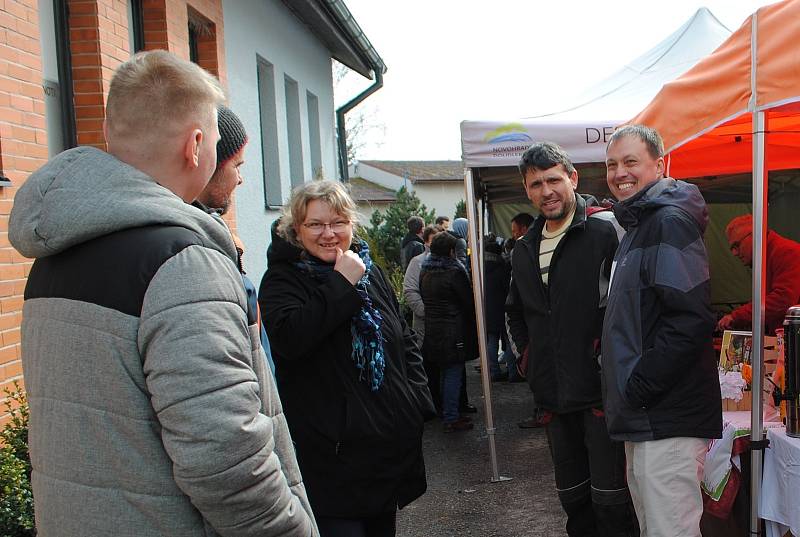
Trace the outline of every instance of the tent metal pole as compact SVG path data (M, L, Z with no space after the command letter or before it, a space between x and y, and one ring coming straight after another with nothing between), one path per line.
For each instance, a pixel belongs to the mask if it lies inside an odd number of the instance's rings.
M765 152L766 146L766 112L758 110L757 95L757 77L758 11L752 15L751 46L751 102L753 133L752 149L753 153L753 224L752 239L753 243L752 268L752 331L753 335L751 357L752 371L751 442L761 442L764 436L763 423L763 401L762 396L764 332L766 286L763 275L766 256L767 179ZM755 449L751 451L751 483L750 536L761 536L760 510L763 450Z
M764 274L766 255L766 219L767 213L766 200L766 182L768 178L765 168L765 111L754 112L753 123L754 127L753 146L753 230L752 313L752 330L753 336L751 356L752 370L752 394L751 442L762 440L764 436L763 423L763 405L762 382L764 373L763 362L765 306L766 288ZM762 471L763 451L755 448L751 453L751 535L761 535L759 518Z
M484 305L482 287L483 278L482 263L483 254L482 249L482 241L478 241L479 233L478 221L479 217L475 195L472 170L468 167L465 172L465 181L467 213L469 234L468 239L471 254L470 258L472 274L472 280L480 357L482 386L483 390L486 421L486 430L489 443L489 450L492 472L491 482L495 483L510 479L499 475L495 438L496 432L492 407L491 384L488 362L488 356L485 326Z

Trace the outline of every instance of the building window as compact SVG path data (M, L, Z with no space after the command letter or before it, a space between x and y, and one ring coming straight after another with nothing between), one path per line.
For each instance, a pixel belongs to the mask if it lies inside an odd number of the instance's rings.
M304 183L304 168L302 150L301 119L298 83L286 75L284 79L286 110L287 136L289 147L289 171L292 187L299 185Z
M51 0L38 0L42 60L43 86L49 157L53 156L64 150L77 146L77 135L73 97L72 58L70 47L67 6L65 2L55 2Z
M318 98L311 92L307 90L307 111L311 167L311 176L315 179L324 179L324 174L322 166L321 147Z
M144 21L142 0L129 0L128 5L129 35L130 50L134 53L144 50L145 39L144 35Z
M217 77L219 76L218 67L216 32L216 27L214 23L202 15L191 7L187 7L188 21L189 53L190 60Z
M263 180L264 187L265 207L270 208L280 207L283 203L282 195L278 138L277 106L275 77L273 64L257 56L257 77L259 101Z

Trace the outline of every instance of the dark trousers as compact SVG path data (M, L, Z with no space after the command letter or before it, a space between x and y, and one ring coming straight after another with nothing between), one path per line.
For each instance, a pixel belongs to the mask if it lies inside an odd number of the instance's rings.
M439 366L427 360L423 360L423 366L427 377L429 390L438 415L441 413L442 406L441 389L440 370Z
M602 412L595 409L587 410L563 414L554 414L546 430L555 472L555 478L559 499L567 515L567 532L570 537L631 537L639 535L638 525L626 483L624 443L611 441Z
M441 386L441 379L440 366L424 360L423 365L427 376L429 389L438 414L441 414L442 405ZM461 373L461 386L459 396L459 408L464 409L469 403L466 390L466 367L464 366Z
M317 524L320 532L320 537L395 537L396 533L396 512L371 517L354 519L349 519L329 517L316 517Z
M459 396L459 408L463 410L469 403L467 395L466 382L466 364L462 365L461 378L461 384Z

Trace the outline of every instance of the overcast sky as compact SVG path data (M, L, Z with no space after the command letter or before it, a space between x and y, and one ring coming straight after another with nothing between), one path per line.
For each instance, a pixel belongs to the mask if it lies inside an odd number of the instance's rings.
M561 109L571 104L570 98L603 79L663 40L692 16L698 8L705 6L730 30L738 29L750 13L771 0L674 0L669 2L646 0L608 0L604 2L568 0L345 0L346 4L388 67L383 87L359 106L374 118L374 123L384 127L370 130L367 145L358 155L362 160L440 160L461 158L459 123L463 120L490 119L507 120ZM337 88L337 107L372 82L351 72Z

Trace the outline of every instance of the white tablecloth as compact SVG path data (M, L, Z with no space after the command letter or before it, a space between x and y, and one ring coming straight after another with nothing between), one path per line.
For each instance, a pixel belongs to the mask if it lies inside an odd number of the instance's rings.
M760 517L766 521L768 537L781 537L788 528L794 536L800 537L800 506L798 506L798 495L800 495L800 438L793 438L786 435L785 429L769 429L766 434L770 442L770 448L765 450L763 475L760 506Z

